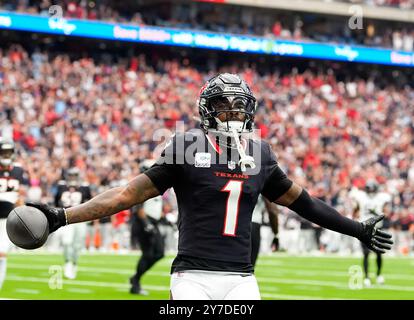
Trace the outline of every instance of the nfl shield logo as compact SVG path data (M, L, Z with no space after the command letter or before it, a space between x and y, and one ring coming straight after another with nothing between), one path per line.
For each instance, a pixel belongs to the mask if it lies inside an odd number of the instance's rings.
M230 161L232 160L228 161L228 167L230 170L234 170L236 168L236 164L235 161Z

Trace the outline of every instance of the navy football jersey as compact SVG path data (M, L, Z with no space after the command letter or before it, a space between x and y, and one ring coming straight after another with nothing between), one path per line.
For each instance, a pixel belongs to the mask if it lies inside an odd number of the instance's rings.
M87 185L75 186L77 187L67 185L65 181L60 181L57 187L57 191L55 197L55 207L61 207L66 208L78 205L91 199L91 194L90 187Z
M17 165L6 168L0 168L0 218L6 218L10 212L14 207L19 197L19 192L22 185L27 183L27 179L25 178L25 174L22 168Z
M254 156L256 168L248 168L244 173L239 165L240 157L236 149L219 146L216 141L201 130L195 129L184 133L178 134L172 138L155 164L145 173L152 181L162 195L168 188L173 187L177 198L179 214L178 219L179 238L178 249L178 255L173 263L172 272L181 270L196 269L242 272L253 272L250 260L250 237L252 213L259 195L262 194L273 201L286 192L290 186L275 189L269 179L283 180L288 179L278 166L276 159L268 143L260 140L241 140L247 155Z

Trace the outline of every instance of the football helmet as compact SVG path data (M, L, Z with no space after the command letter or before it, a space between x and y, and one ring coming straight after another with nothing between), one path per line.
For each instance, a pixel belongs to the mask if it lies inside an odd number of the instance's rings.
M237 75L228 73L223 73L212 78L201 88L198 103L199 112L201 119L201 127L206 131L218 132L226 136L232 136L232 131L236 130L239 134L253 131L254 114L257 108L257 102L246 82Z
M76 167L71 167L73 168L69 168L66 173L66 180L69 186L74 187L79 186L80 184L80 170Z
M379 188L379 187L376 181L372 180L368 180L365 186L365 191L369 194L373 194L377 192Z
M15 153L15 146L13 141L7 140L0 138L0 165L5 167L10 166L13 164Z

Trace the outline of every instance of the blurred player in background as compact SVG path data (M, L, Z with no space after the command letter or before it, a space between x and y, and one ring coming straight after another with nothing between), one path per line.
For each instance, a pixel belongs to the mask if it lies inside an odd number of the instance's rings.
M261 227L263 224L263 216L266 210L269 217L270 226L274 235L271 246L272 246L272 251L276 251L279 249L278 228L278 212L277 205L269 201L262 196L259 196L256 206L254 209L252 217L252 221L251 248L252 246L251 260L253 267L256 265L257 258L260 250L261 242Z
M1 289L6 276L7 262L7 254L11 246L12 245L7 236L6 227L7 216L14 207L24 204L23 199L25 192L24 184L26 184L27 180L24 172L20 165L14 162L15 154L15 147L14 142L5 140L0 137L0 289Z
M384 192L379 192L379 187L376 181L368 180L365 186L365 190L361 190L353 189L351 192L351 198L353 198L355 202L354 217L360 221L363 221L372 217L384 214L386 205L391 203L391 195ZM364 285L367 287L371 286L371 281L369 275L369 254L371 250L363 243L361 243L362 252L363 252L364 281ZM382 268L382 256L380 253L376 253L377 273L377 278L376 280L377 284L384 284L384 278L381 274ZM378 228L385 229L388 225L388 221L386 218L378 224Z
M81 182L79 168L73 167L68 169L64 180L58 181L57 191L55 198L55 206L57 207L66 208L83 203L91 198L91 193L89 185ZM65 265L64 270L64 276L69 279L75 279L77 272L77 265L80 252L85 245L86 231L87 227L87 223L80 223L61 230L61 240L63 247Z
M149 295L146 290L142 289L140 281L143 275L158 261L163 258L165 249L164 238L160 231L159 226L160 221L163 215L163 201L161 196L159 196L146 201L141 205L136 206L133 211L137 218L137 237L142 253L136 267L136 272L130 279L131 286L130 293L134 294ZM144 172L150 168L155 162L155 160L144 160L139 171Z

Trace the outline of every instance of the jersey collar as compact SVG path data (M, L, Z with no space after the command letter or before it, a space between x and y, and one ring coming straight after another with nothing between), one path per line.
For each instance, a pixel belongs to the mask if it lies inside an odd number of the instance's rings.
M220 146L218 145L216 141L213 142L211 138L207 132L206 136L208 141L213 148L217 153L221 155L223 151L222 150Z

